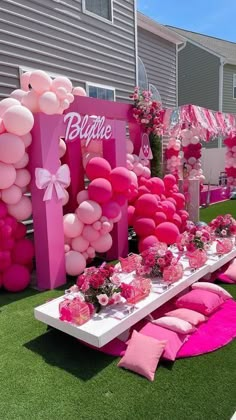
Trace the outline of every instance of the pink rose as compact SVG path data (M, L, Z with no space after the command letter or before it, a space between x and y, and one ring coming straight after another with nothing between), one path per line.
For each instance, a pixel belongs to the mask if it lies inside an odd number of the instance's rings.
M105 294L99 294L101 295L97 295L97 299L100 305L102 306L106 306L108 304L109 300L108 296Z

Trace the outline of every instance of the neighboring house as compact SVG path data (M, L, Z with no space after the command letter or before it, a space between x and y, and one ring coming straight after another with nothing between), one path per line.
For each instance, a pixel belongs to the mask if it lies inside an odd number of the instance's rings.
M85 88L89 96L97 97L103 99L127 101L136 83L136 8L136 0L14 0L1 0L0 15L0 37L1 41L0 54L0 99L8 96L13 89L19 88L19 78L20 72L30 69L43 69L53 76L58 74L68 76L74 84Z

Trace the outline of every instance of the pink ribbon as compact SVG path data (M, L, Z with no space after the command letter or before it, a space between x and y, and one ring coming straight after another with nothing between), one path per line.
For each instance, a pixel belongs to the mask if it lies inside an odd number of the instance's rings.
M65 165L60 166L56 173L57 174L51 174L47 169L41 168L36 168L35 171L36 184L37 188L42 189L46 189L44 194L43 201L47 201L52 199L53 188L55 188L56 193L58 200L60 200L66 197L65 187L66 188L70 185L70 171L68 165L64 164Z

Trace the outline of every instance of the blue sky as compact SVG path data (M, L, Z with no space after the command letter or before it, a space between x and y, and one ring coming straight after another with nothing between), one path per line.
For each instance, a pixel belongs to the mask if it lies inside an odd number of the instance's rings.
M194 0L168 0L164 1L158 0L138 0L138 10L148 16L160 23L178 27L192 31L236 42L236 29L235 25L236 11L236 0L199 0L195 2Z

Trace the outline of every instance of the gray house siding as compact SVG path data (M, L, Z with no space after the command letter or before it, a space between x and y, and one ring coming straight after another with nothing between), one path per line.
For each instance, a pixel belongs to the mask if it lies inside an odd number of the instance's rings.
M216 56L207 52L203 49L188 42L187 42L186 47L179 52L178 83L179 81L179 105L189 104L193 104L210 109L215 110L219 110L219 73L220 59Z
M0 17L0 37L1 41L0 54L0 99L8 96L12 90L19 87L19 67L25 67L44 70L56 74L61 74L69 77L75 85L85 86L86 82L111 86L116 88L116 100L127 101L136 83L135 30L135 9L134 0L113 0L113 23L103 21L82 12L82 0L15 0L1 0Z
M236 66L226 64L224 67L223 89L223 112L236 114L236 99L233 99L233 75L236 74Z
M161 95L164 107L175 107L177 104L176 91L177 93L176 84L176 45L143 29L138 28L138 54L145 66L149 83L155 85Z

